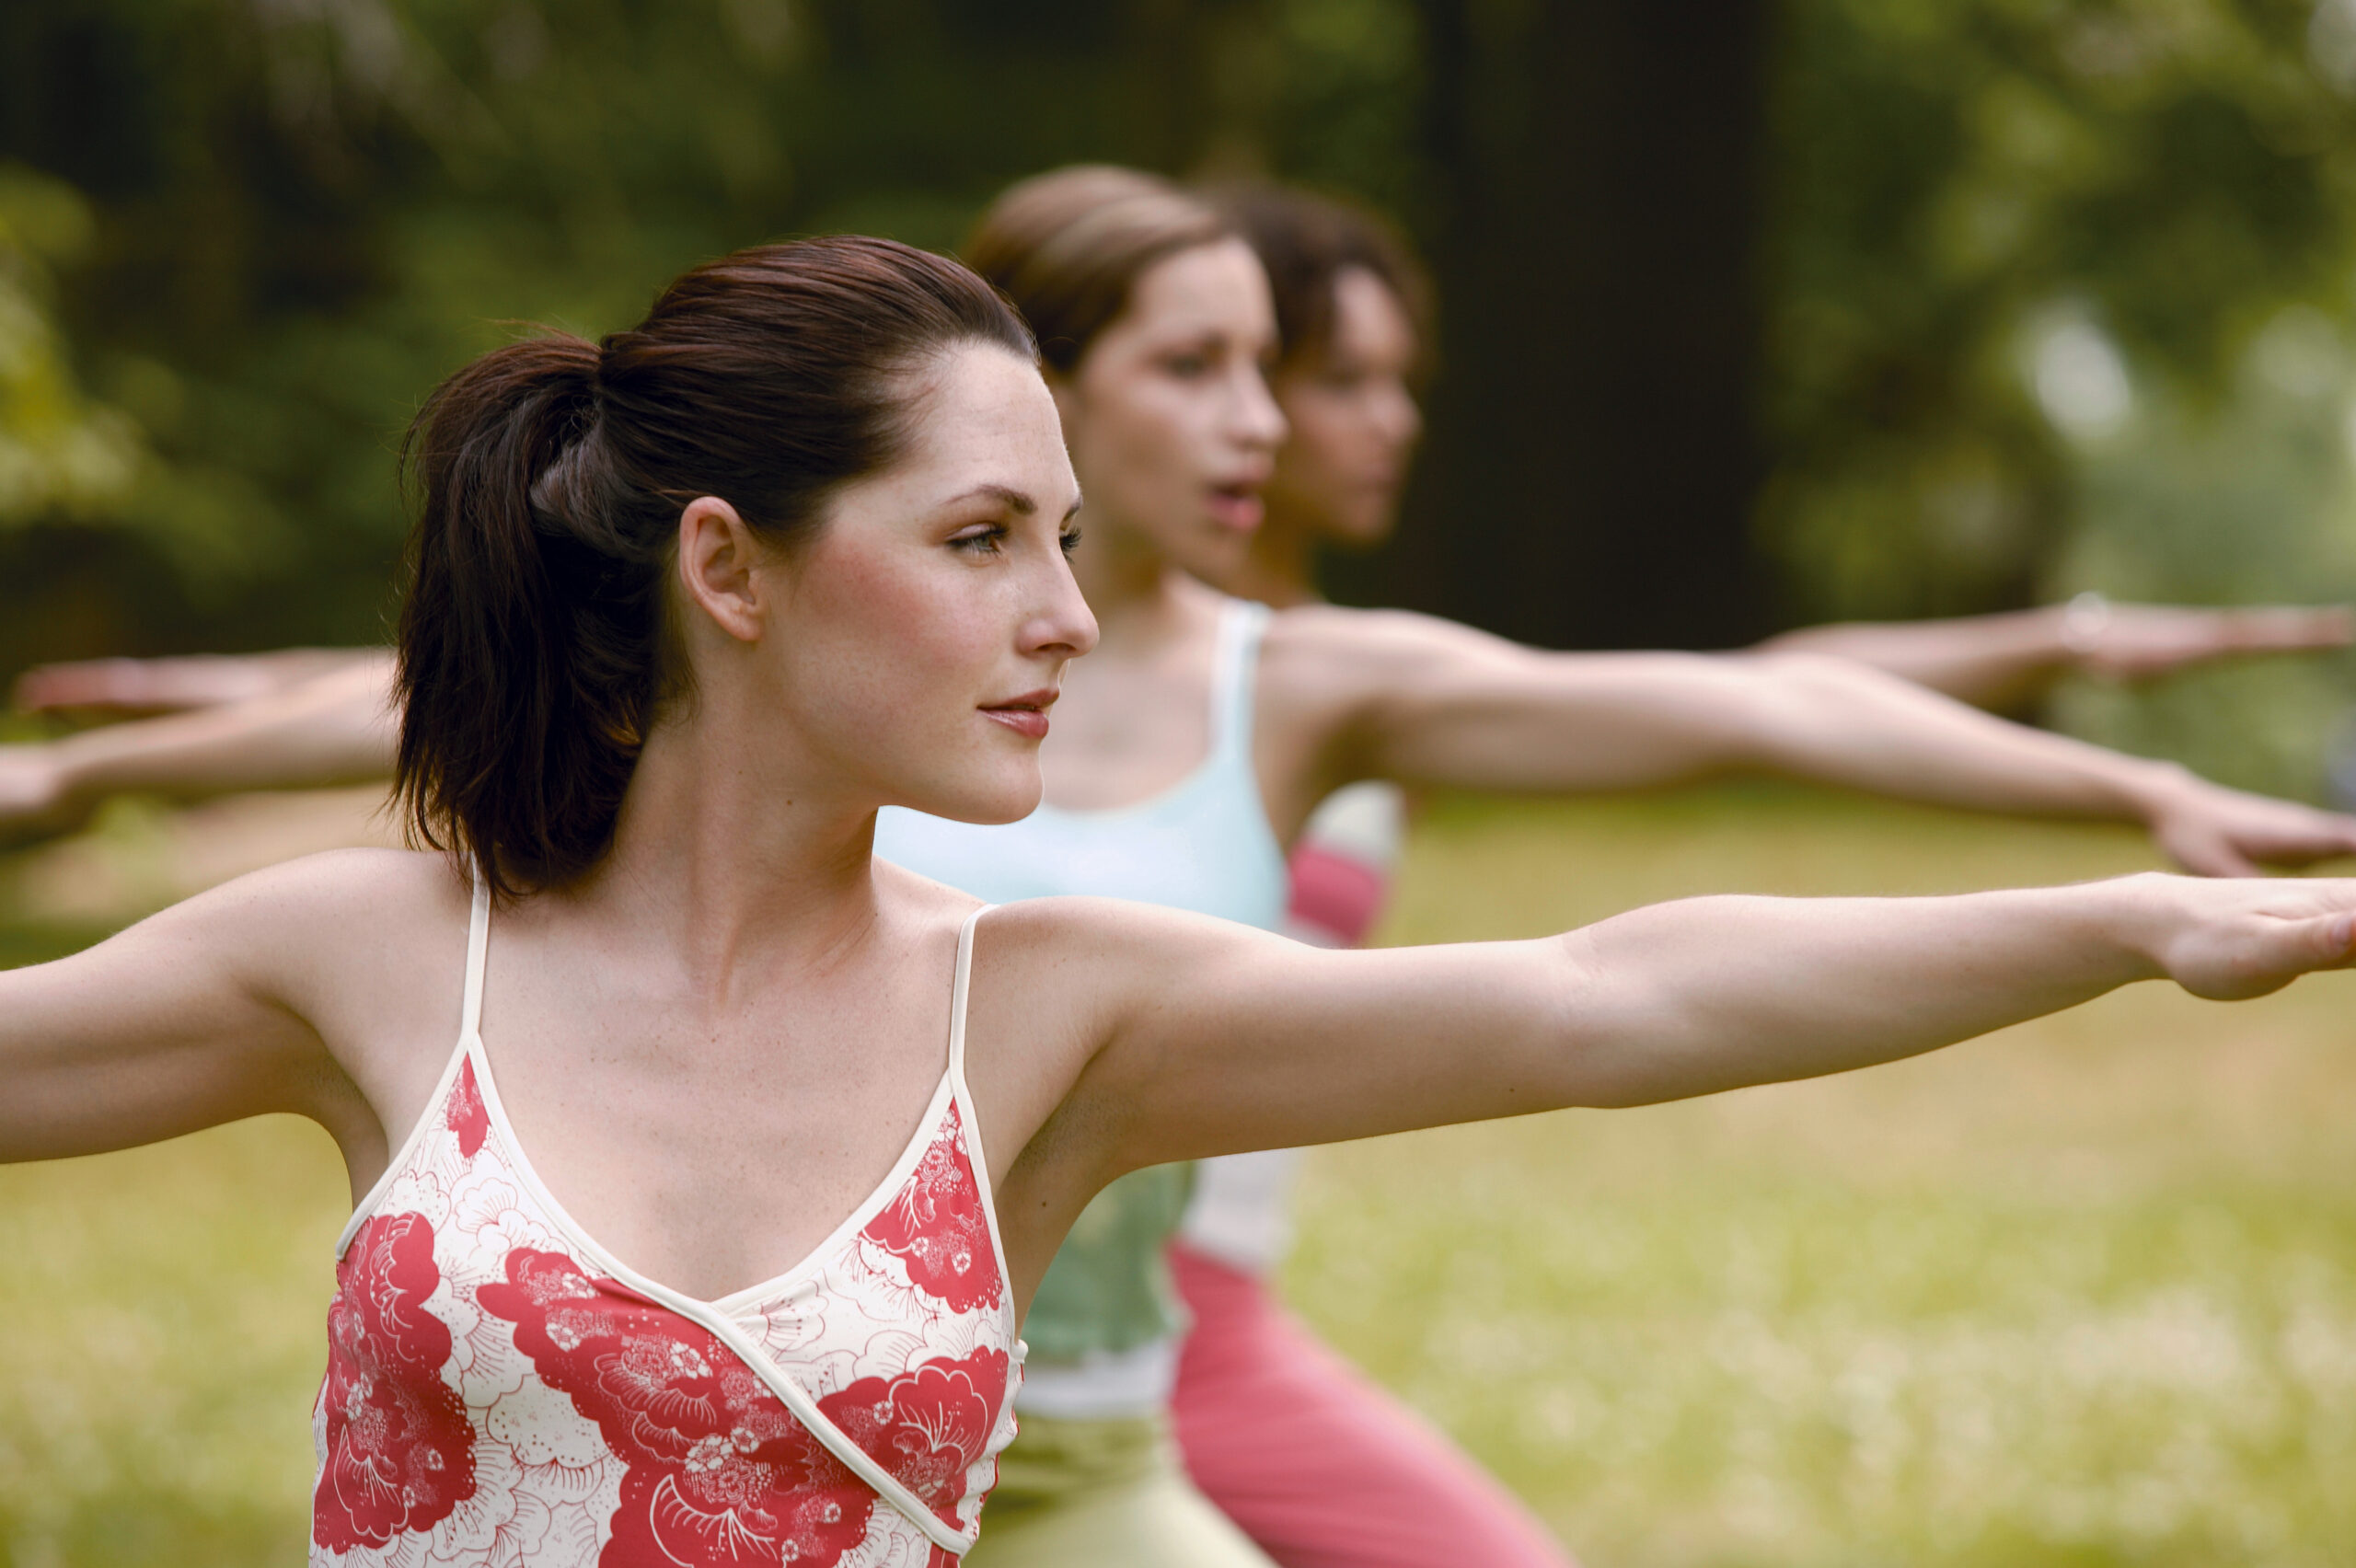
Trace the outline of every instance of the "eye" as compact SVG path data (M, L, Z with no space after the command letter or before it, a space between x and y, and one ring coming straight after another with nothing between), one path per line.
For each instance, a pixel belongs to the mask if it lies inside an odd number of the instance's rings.
M1167 355L1163 361L1163 366L1170 374L1181 379L1196 379L1207 375L1211 368L1210 358L1206 354L1195 351Z
M1068 558L1077 548L1082 539L1082 530L1075 525L1060 534L1058 542L1063 552Z
M1005 525L996 523L973 525L953 536L947 541L953 549L975 555L993 555L1000 552L1007 531Z

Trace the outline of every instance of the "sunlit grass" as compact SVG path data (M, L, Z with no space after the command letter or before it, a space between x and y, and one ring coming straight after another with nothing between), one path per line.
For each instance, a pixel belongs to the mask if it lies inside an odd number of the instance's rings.
M2356 979L2332 975L2260 1003L2223 1009L2152 986L1932 1058L1852 1077L1634 1113L1572 1113L1357 1145L1318 1159L1292 1297L1346 1350L1463 1438L1595 1564L2350 1564L2356 1548ZM1926 892L2110 874L2149 863L2129 834L1993 824L1768 790L1600 807L1445 805L1426 822L1390 935L1400 940L1530 934L1691 891Z
M2154 986L1939 1056L1872 1073L1638 1113L1576 1113L1350 1146L1314 1160L1292 1297L1344 1348L1448 1425L1530 1498L1592 1564L1650 1568L2356 1563L2356 980L2334 976L2239 1009L2197 1003ZM222 1565L299 1561L331 1239L345 1206L341 1171L323 1135L277 1119L104 1159L0 1171L0 1563ZM1400 940L1531 934L1690 891L1923 892L2101 875L2149 863L2133 835L2091 828L1984 824L1781 790L1711 790L1600 807L1441 803L1421 827L1389 934ZM85 936L0 908L0 962L26 962Z

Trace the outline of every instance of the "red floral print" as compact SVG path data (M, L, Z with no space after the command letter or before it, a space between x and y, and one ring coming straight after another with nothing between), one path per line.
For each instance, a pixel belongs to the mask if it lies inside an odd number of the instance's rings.
M863 1540L877 1496L806 1431L735 1352L701 1326L606 1279L594 1278L562 1254L517 1248L507 1256L507 1283L482 1286L476 1297L484 1310L515 1323L515 1340L546 1384L568 1396L627 1467L609 1539L598 1561L608 1568L658 1562L689 1568L736 1568L758 1561L826 1568Z
M373 1216L355 1237L339 1264L337 1292L329 1310L329 1357L322 1390L326 1454L314 1499L314 1542L336 1551L387 1544L398 1532L431 1529L474 1493L473 1430L458 1393L442 1376L453 1350L450 1329L422 1305L440 1285L432 1228L422 1215L404 1213Z
M471 1159L480 1151L489 1130L488 1112L475 1078L472 1061L463 1061L458 1078L445 1104L444 1120L446 1128L457 1136L462 1158Z
M864 1239L903 1261L914 1286L941 1301L953 1312L966 1312L1001 1301L1003 1284L997 1270L977 1181L964 1147L958 1107L953 1102L910 1179L862 1232Z
M984 1348L963 1360L932 1360L891 1378L865 1378L818 1401L821 1412L953 1529L964 1528L954 1509L965 1493L969 1470L981 1458L1005 1396L1010 1357L1002 1351Z

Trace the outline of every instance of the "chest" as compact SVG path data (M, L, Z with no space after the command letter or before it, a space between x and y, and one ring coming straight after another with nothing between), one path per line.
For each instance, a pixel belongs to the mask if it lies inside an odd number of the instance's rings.
M855 1008L820 997L756 997L733 1009L695 1009L661 990L611 977L576 982L583 993L568 999L541 992L532 981L491 993L481 1030L484 1066L519 1154L583 1230L639 1270L699 1296L716 1297L773 1274L823 1241L889 1174L934 1100L946 1066L947 1019L938 998L882 994Z

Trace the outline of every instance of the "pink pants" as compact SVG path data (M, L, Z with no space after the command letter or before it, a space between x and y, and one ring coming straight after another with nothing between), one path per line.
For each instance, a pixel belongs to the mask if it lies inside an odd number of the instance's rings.
M1277 1302L1263 1281L1178 1244L1168 1251L1179 1290L1195 1318L1183 1352L1174 1400L1175 1426L1184 1458L1196 1485L1283 1568L1572 1568L1570 1558L1521 1504L1449 1440L1327 1348Z

